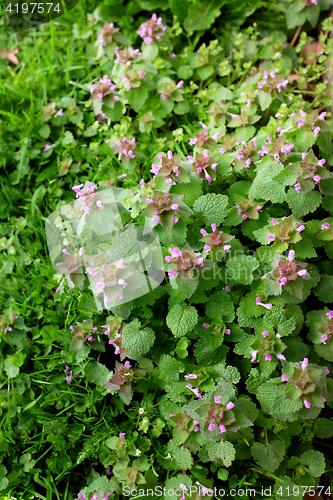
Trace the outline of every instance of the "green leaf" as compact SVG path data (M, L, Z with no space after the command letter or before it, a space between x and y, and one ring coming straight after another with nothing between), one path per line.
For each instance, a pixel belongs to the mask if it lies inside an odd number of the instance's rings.
M155 334L152 329L147 327L142 330L140 330L141 323L140 323L137 318L135 320L125 326L122 335L122 339L123 347L129 351L129 356L135 358L147 353L151 348L154 344L155 340Z
M84 374L87 379L89 383L94 383L99 386L104 386L110 376L110 372L106 367L105 365L98 363L94 364L90 363L85 366L84 370Z
M201 80L206 80L212 75L214 71L214 67L211 65L207 65L209 66L205 66L197 68L196 67L196 71L197 77Z
M263 111L267 109L270 105L272 101L272 97L271 94L266 92L262 90L259 90L259 102L260 106Z
M215 99L216 101L223 100L231 100L233 97L233 93L230 89L220 86L222 87L217 88L216 92L215 93Z
M39 135L44 139L47 139L49 136L51 132L50 126L47 124L43 124L38 131Z
M236 453L234 446L230 442L226 441L222 443L209 442L206 443L206 448L208 452L209 459L218 465L223 465L229 467L235 459Z
M320 477L325 471L326 465L324 456L321 452L313 450L309 450L300 456L300 460L303 465L307 466L310 474L315 477Z
M29 472L34 466L36 462L35 460L31 460L32 456L31 453L24 453L20 458L19 462L22 464L24 464L23 467L23 471L25 472Z
M85 138L86 137L92 137L96 135L97 135L97 129L95 127L91 126L89 127L85 130L83 134Z
M227 215L228 196L214 193L210 193L199 197L196 201L193 206L193 210L196 212L203 213L205 221L208 226L215 223L219 226Z
M202 187L202 183L199 177L193 174L189 176L190 178L190 182L186 184L186 188L183 184L177 184L173 186L170 191L171 194L180 194L178 195L184 194L182 201L184 203L190 207L192 207L196 200L203 194ZM179 224L177 222L177 225L173 227L175 227Z
M285 168L273 178L274 181L282 183L282 184L287 186L294 185L296 182L297 178L297 174L291 172L289 168Z
M297 218L306 215L310 212L314 212L319 206L321 202L322 198L321 194L317 191L311 191L305 195L301 192L297 193L293 187L288 190L286 198L288 204L293 213Z
M225 3L225 1L207 0L202 1L196 0L190 7L188 11L188 15L184 22L184 26L187 31L208 30L214 22L216 18L220 15L220 10L221 6Z
M166 318L167 325L171 330L174 336L178 338L184 336L188 332L193 330L198 321L198 315L197 311L193 306L187 307L184 309L180 304L176 304L169 312Z
M181 24L183 24L185 19L186 18L188 13L188 9L192 2L191 0L182 0L182 3L177 0L169 0L169 6L172 13L177 16L178 19ZM183 78L185 77L181 77L178 74L179 78Z
M234 281L241 284L247 285L251 284L254 278L253 271L259 267L259 263L255 257L244 255L233 257L227 260L226 264L228 269L226 276L227 281Z
M190 469L192 467L193 463L193 459L188 449L183 449L178 446L175 445L172 441L172 440L168 442L167 448L168 450L171 454L173 458L173 461L176 466L182 470Z
M102 106L102 110L111 121L119 121L120 117L122 116L123 110L123 104L119 101L115 103L113 108L104 105Z
M174 108L173 111L178 115L182 115L189 112L190 110L190 105L188 101L189 100L184 99L183 101L177 103Z
M193 71L190 66L184 65L183 65L178 68L177 73L178 78L181 79L185 80L190 78L193 74ZM176 0L175 1L176 4L181 5L181 3ZM168 1L172 1L174 0L170 0Z
M146 101L148 96L148 92L146 88L142 87L144 88L138 87L140 88L135 88L131 89L129 93L127 94L127 98L130 105L134 110L136 112L137 112L142 108Z
M251 187L249 192L249 196L252 196L251 190L255 189L257 193L257 199L258 195L265 200L269 200L275 203L281 203L285 200L286 196L285 191L285 187L272 179L283 169L283 165L279 163L275 162L271 162L271 163L260 165L257 171L257 175Z
M66 145L70 145L74 140L74 137L71 131L67 130L65 133L64 137L62 139L61 143L66 146Z
M333 276L325 274L321 274L320 281L318 285L314 288L313 293L318 297L320 301L327 303L332 303L333 301Z
M331 419L323 418L317 418L315 424L315 436L321 439L327 439L333 437L333 421L331 417Z
M277 440L267 446L261 443L255 443L251 448L251 452L254 459L264 471L272 473L278 468L284 457L286 450L285 444L281 440Z
M302 152L307 151L312 147L316 140L316 139L312 130L309 130L304 127L301 127L297 132L296 136L295 145L295 146L299 152Z
M161 371L171 379L174 380L179 380L179 372L184 370L184 367L182 363L178 361L174 358L168 355L162 354L159 360L158 364Z
M151 62L157 57L159 49L157 44L155 43L148 45L144 42L143 42L141 47L142 57L144 59L147 61Z
M235 318L234 306L231 300L230 295L226 290L220 290L215 292L210 296L209 301L206 306L206 315L212 319L220 315L225 323L232 323Z
M19 367L15 366L10 360L9 357L7 357L4 362L4 369L9 379L14 378L19 374Z

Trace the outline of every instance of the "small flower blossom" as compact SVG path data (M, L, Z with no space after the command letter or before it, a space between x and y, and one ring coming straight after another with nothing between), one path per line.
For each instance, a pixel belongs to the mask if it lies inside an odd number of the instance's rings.
M163 25L161 17L157 18L156 14L154 13L151 19L145 23L141 24L140 28L137 32L141 38L143 38L144 42L148 45L152 44L155 41L161 41L161 37L166 30L166 26Z
M256 350L251 350L250 353L252 356L251 362L257 361L256 360L257 353L258 351Z
M259 305L263 306L264 307L269 310L272 308L272 304L270 303L264 304L261 302L261 298L259 297L257 297L256 300L256 304Z

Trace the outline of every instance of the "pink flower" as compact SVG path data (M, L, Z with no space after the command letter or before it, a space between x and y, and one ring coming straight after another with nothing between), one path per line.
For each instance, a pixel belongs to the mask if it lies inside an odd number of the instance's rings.
M229 410L230 410L234 407L234 403L230 402L226 405L226 409Z
M268 354L265 356L265 360L271 361L272 360L271 355L272 354Z
M225 332L226 335L230 335L230 329L226 329Z
M55 144L52 145L46 144L44 149L43 152L47 152L48 151L54 147L55 147Z
M285 375L283 374L281 377L281 381L289 381L289 378Z
M297 182L294 186L297 193L299 193L301 188L300 184L298 183Z
M261 301L261 299L262 298L258 297L256 299L256 304L259 305L263 306L264 307L269 310L272 308L272 304L271 303L265 304L264 305Z
M262 334L264 338L268 337L269 335L268 331L263 331Z
M254 362L256 359L257 354L257 350L251 350L250 353L252 356L251 362Z
M285 356L281 354L278 354L276 355L277 359L282 360L286 360Z
M333 311L329 311L328 313L325 314L330 318L328 319L332 319L333 317Z
M120 433L119 436L120 438L124 438L126 434L127 433Z
M305 371L307 367L308 363L308 358L304 358L304 359L301 365L302 371Z
M226 432L226 429L224 425L222 424L220 424L219 427L220 431L218 432L221 434Z
M302 401L304 402L304 406L309 409L311 407L310 403L306 400Z

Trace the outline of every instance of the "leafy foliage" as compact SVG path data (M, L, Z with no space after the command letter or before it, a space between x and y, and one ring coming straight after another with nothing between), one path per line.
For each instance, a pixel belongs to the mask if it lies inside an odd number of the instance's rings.
M270 495L280 498L301 498L299 485L327 484L324 474L333 468L325 441L333 436L329 411L333 406L333 266L332 96L325 76L332 62L331 16L326 17L329 1L283 0L269 6L264 2L191 0L181 2L152 0L92 2L88 0L52 22L15 36L1 33L0 68L4 85L0 96L1 156L0 241L0 492L20 498L121 498L128 487L144 497L158 485L185 491L199 484L204 496L211 496L215 485L272 487Z

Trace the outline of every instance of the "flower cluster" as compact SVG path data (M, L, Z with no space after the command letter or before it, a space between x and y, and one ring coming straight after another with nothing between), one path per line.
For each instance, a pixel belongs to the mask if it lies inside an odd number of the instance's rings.
M109 95L113 98L114 102L117 102L119 98L117 95L113 95L116 88L116 85L111 82L107 75L103 75L105 76L93 85L88 85L87 87L90 91L91 97L89 99L94 100L98 99L101 103L105 97Z
M115 52L117 60L118 61L116 62L122 66L131 66L132 64L131 58L133 61L137 56L141 56L143 54L138 50L140 49L133 49L126 47L123 50L119 51L119 47L116 47L114 52Z
M328 126L325 122L325 118L326 112L319 113L317 109L308 114L301 109L296 113L292 113L288 116L293 119L292 120L294 127L297 123L297 127L299 130L302 126L308 130L313 130L313 134L316 139L320 131L328 130ZM319 125L318 121L320 123L320 127Z
M115 143L117 147L112 148L114 151L119 153L118 158L118 159L123 161L126 165L130 160L135 158L135 156L133 152L136 147L135 141L135 137L130 140L129 141L127 137L123 137L123 142L119 141L121 140L116 140Z
M197 135L196 133L194 138L190 138L189 144L191 145L195 145L199 148L204 147L212 147L216 146L216 142L219 138L221 134L218 132L211 137L209 136L207 132L208 128L204 123L200 122L203 130L199 133Z
M302 161L288 164L287 168L294 174L296 181L294 185L296 192L306 194L313 190L317 184L320 191L322 191L320 183L321 179L328 179L332 177L330 172L324 167L326 159L318 160L312 152L308 153L302 153Z
M5 315L0 316L0 331L4 336L7 332L11 332L13 331L13 327L15 327L15 320L19 318L16 314L12 313L11 309L9 309Z
M190 245L187 242L181 251L179 248L169 248L169 252L172 256L166 256L165 259L167 262L166 269L170 277L175 277L179 276L185 282L197 276L193 276L201 271L204 266L204 259L194 252Z
M129 361L127 361L123 364L116 361L115 364L115 370L114 374L108 381L105 386L109 391L113 391L120 390L125 397L129 397L132 389L132 381L137 382L140 376L144 376L146 374L146 370L136 368L132 368L132 367Z
M262 362L263 360L271 362L275 357L278 360L285 360L286 358L282 353L286 348L285 344L280 340L282 336L278 333L275 334L273 331L270 332L266 330L261 333L261 338L255 341L252 347L255 347L248 352L252 355L251 362L255 362L256 360Z
M103 27L98 33L98 43L102 45L103 47L109 45L115 40L119 39L119 28L115 28L113 23L108 23L106 22Z
M303 280L310 278L306 270L307 263L301 262L294 262L295 251L291 250L288 254L287 258L277 255L274 256L272 267L272 271L263 277L264 281L266 280L265 286L271 287L271 294L273 291L275 295L281 294L283 289L301 299L302 298Z
M184 100L182 95L184 92L182 88L183 82L184 84L183 80L180 80L177 84L173 81L171 81L162 85L161 94L160 94L162 99L165 100L180 101Z
M264 145L261 145L261 149L258 152L259 156L263 157L265 155L275 158L273 159L281 164L281 155L287 156L291 153L294 148L294 144L288 144L282 134L288 130L282 130L280 126L276 130L280 129L280 136L276 139L272 139L269 135L266 139L269 144L268 146Z
M141 214L147 217L152 217L152 220L157 224L161 224L164 229L168 232L171 232L173 225L177 223L179 219L178 215L184 212L182 209L187 206L180 203L184 195L169 194L158 190L154 190L153 197L145 199L147 206Z
M83 184L78 185L72 187L76 194L76 198L79 198L75 205L85 212L86 215L90 215L90 211L98 209L103 210L104 208L98 194L94 192L98 189L98 186L93 183L86 181L83 189L81 189Z
M253 138L248 144L246 141L237 142L236 145L237 157L234 163L234 168L237 172L244 168L248 169L251 165L251 163L254 163L260 159L258 152L255 151L257 138ZM222 147L221 153L223 154L225 152Z
M239 215L242 217L243 221L247 220L248 218L251 219L258 219L259 217L259 213L262 212L262 205L257 205L257 204L253 197L252 197L248 199L239 195L234 195L235 201L237 201L238 205L236 207Z
M305 228L305 226L299 222L296 221L295 217L292 215L288 217L282 217L280 221L273 219L269 222L271 222L272 226L268 226L269 233L270 233L267 237L269 243L273 243L277 238L280 242L289 244L296 243L302 239L301 233Z
M325 383L326 371L325 367L308 364L308 358L305 358L301 363L292 363L285 361L283 364L283 373L281 377L281 382L288 382L285 389L286 397L293 399L300 399L307 410L312 407L322 408L324 407L326 391Z
M190 182L189 176L185 169L181 165L181 154L173 155L171 151L168 151L166 157L161 154L158 155L158 157L161 162L161 166L154 164L153 163L150 172L156 176L155 182L158 189L164 191L169 191L173 183L186 183Z
M274 70L269 73L265 70L263 73L263 80L257 83L258 89L263 89L270 92L274 89L277 89L280 94L282 88L285 90L288 84L288 79L283 79L283 77L277 77L277 76Z
M126 88L127 92L129 92L131 88L136 88L140 87L141 83L146 80L145 76L145 72L143 70L139 70L139 71L133 68L133 69L122 75L124 82L124 87Z
M103 498L100 499L103 500L108 500L108 499L111 494L112 493L105 493ZM81 493L78 493L78 499L87 500L85 496ZM91 498L91 500L99 500L99 496L97 495L93 495Z
M215 262L222 260L225 254L226 253L230 252L231 245L226 244L236 237L218 230L216 224L212 224L211 227L214 233L209 234L203 229L199 230L204 237L198 241L201 241L207 244L203 247L211 259Z
M187 158L191 164L196 175L202 180L206 179L209 183L216 180L216 169L218 164L217 162L218 158L216 157L210 158L209 154L207 149L205 149L202 154L197 153L195 158L189 155Z
M109 257L109 251L107 250L101 254L91 257L90 260L91 265L86 268L86 272L91 276L91 288L96 295L100 294L102 292L104 296L104 305L107 307L108 302L121 301L123 298L123 290L127 287L129 278L133 275L134 271L128 267L125 267L123 258L116 261Z
M147 45L149 45L156 41L161 41L161 38L164 34L166 30L166 26L164 26L161 17L157 18L157 16L154 12L151 19L145 23L141 24L140 28L137 32Z

